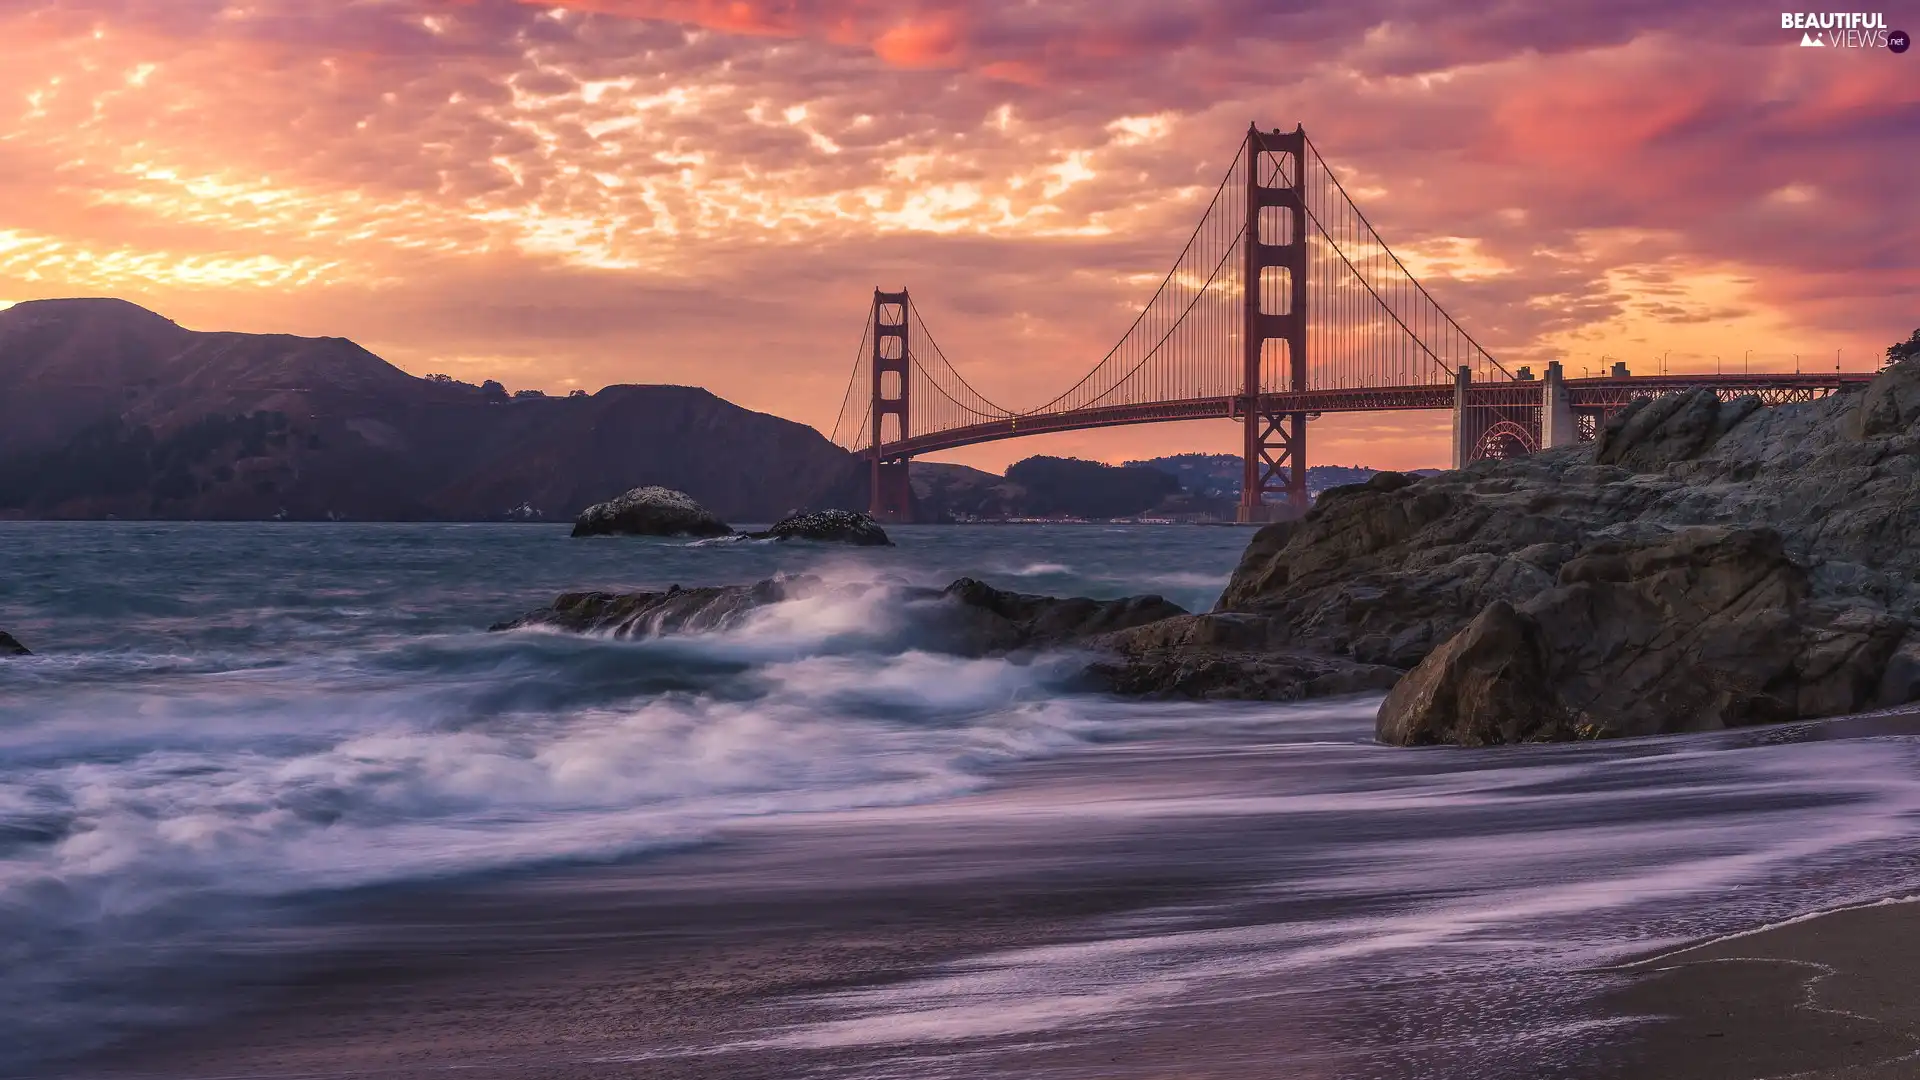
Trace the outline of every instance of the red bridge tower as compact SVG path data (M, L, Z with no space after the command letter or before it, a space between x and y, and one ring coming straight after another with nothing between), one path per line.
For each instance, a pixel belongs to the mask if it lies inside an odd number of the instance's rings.
M872 436L869 513L877 520L889 523L909 523L913 517L908 455L883 456L882 447L888 443L897 444L909 437L909 344L908 333L909 291L886 292L876 288L872 308L871 418Z
M1251 522L1297 517L1307 510L1307 412L1270 412L1261 401L1265 390L1301 392L1307 389L1308 230L1305 209L1305 132L1299 124L1292 133L1264 132L1250 124L1245 150L1247 164L1241 333L1243 349L1242 399L1237 405L1243 424L1243 482L1237 520ZM1270 339L1285 342L1284 384L1269 388L1264 378L1265 346ZM1268 504L1263 497L1268 493L1285 494L1285 505ZM1268 269L1284 270L1284 280L1268 281ZM1267 311L1268 299L1282 310ZM1281 213L1268 217L1270 207Z

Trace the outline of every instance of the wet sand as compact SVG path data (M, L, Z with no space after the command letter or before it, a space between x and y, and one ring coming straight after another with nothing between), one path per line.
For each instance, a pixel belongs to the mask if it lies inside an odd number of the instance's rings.
M1635 1033L1619 1077L1682 1077L1691 1080L1767 1080L1791 1076L1805 1080L1907 1080L1920 1075L1920 905L1897 903L1838 912L1656 958L1631 967L1637 981L1602 1000L1602 1008L1624 1015L1659 1018Z
M1301 785L1303 773L1278 778L1266 748L1211 745L1182 754L1166 744L1025 766L992 790L938 805L773 818L732 829L703 848L602 866L556 868L347 897L276 923L270 946L209 960L224 980L223 1012L32 1073L55 1078L429 1076L776 1080L797 1077L1032 1077L1134 1080L1531 1080L1589 1078L1887 1080L1920 1076L1920 909L1907 904L1844 912L1617 968L1532 974L1522 995L1499 969L1445 965L1402 976L1390 963L1355 963L1336 983L1298 983L1274 965L1171 978L1139 959L1140 1002L1102 1012L1129 983L1074 984L1086 953L1167 933L1233 955L1244 932L1317 925L1320 915L1368 904L1273 891L1298 871L1300 817L1219 805ZM921 1008L874 1000L940 976L989 980L973 998ZM1010 955L1035 979L993 988ZM1413 759L1382 753L1384 769Z
M443 1076L449 1068L470 1076L562 1077L771 1078L876 1064L900 1056L893 1050L764 1044L769 1035L819 1017L808 1002L838 990L884 984L969 955L1089 939L1103 918L1200 897L1220 883L1192 867L1165 866L1123 876L1064 872L1020 880L997 877L917 883L920 873L968 856L961 836L916 852L890 852L891 867L860 867L857 851L876 837L850 832L838 838L809 837L850 851L828 868L792 863L779 840L736 835L709 851L669 857L671 877L650 863L525 875L519 879L363 901L352 909L356 943L309 953L301 962L246 973L233 1016L142 1038L46 1076Z

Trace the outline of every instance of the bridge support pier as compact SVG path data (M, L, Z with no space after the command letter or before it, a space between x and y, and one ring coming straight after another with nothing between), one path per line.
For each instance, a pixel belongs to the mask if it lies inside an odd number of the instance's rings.
M1559 361L1550 361L1546 365L1542 381L1541 446L1544 450L1575 445L1579 440L1579 433L1571 405L1571 398L1565 385L1563 368Z
M1473 430L1473 414L1470 410L1472 379L1471 367L1462 365L1457 368L1452 419L1452 449L1450 469L1461 469L1471 462L1479 433Z
M912 495L909 472L910 458L900 457L876 462L872 474L873 484L869 512L877 521L890 524L908 524L912 522Z
M1298 412L1273 415L1256 412L1248 416L1244 430L1242 498L1236 515L1240 523L1257 523L1292 519L1303 515L1309 504L1306 488L1307 468L1307 414ZM1263 496L1270 493L1284 493L1285 502L1267 502Z

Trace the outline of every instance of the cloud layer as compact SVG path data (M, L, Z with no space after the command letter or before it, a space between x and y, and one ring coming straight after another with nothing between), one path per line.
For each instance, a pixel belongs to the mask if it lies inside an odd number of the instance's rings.
M1248 123L1306 125L1369 215L1463 324L1503 359L1689 365L1864 362L1920 321L1920 236L1912 164L1920 143L1920 61L1882 51L1802 50L1772 15L1730 2L1483 5L1470 10L1408 0L1308 3L871 3L864 0L394 0L317 5L297 0L0 0L0 301L78 294L126 295L195 327L350 335L406 367L557 389L619 381L699 383L746 405L831 427L871 287L909 284L949 355L996 401L1045 401L1103 354L1172 259ZM991 466L1040 450L1117 458L1235 443L1226 425L1178 425L1004 443L957 456ZM1431 417L1326 419L1319 460L1413 466L1445 456Z

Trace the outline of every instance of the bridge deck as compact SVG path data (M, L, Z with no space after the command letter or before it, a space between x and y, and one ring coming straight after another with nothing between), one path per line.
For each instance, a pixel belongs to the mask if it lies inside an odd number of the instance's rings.
M1033 414L981 422L886 444L882 448L883 458L913 456L1015 437L1134 424L1238 417L1245 400L1238 396L1211 396L1156 403L1083 408L1052 414ZM1871 380L1872 372L1833 372L1814 374L1626 376L1564 380L1575 410L1616 409L1634 398L1699 387L1711 388L1725 398L1757 393L1770 404L1806 400ZM1334 413L1452 409L1455 387L1449 383L1355 389L1323 389L1261 395L1260 408L1263 413ZM1541 384L1538 380L1471 384L1469 404L1476 407L1523 407L1540 405Z

